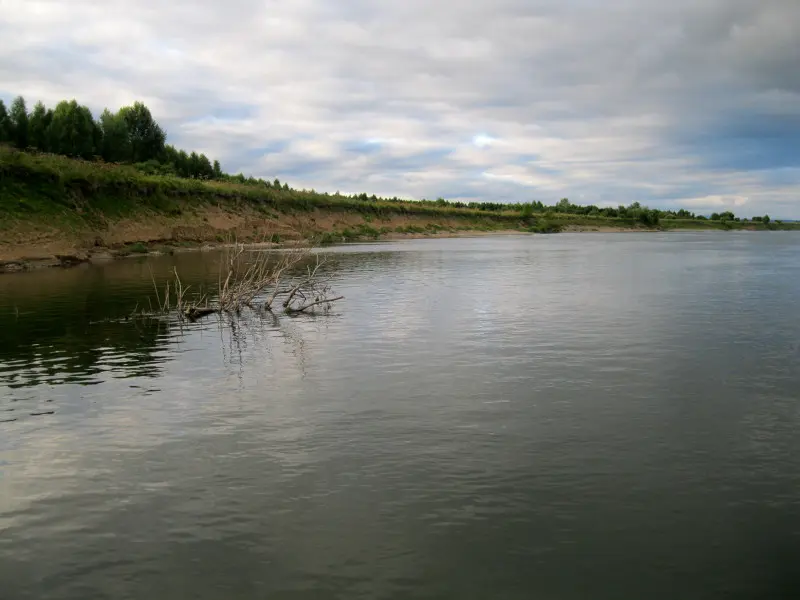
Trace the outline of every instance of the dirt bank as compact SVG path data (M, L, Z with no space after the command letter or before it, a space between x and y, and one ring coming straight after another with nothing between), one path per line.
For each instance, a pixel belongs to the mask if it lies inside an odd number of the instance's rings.
M336 213L317 210L292 214L275 213L267 214L245 206L239 206L235 212L211 206L184 211L179 217L160 214L139 214L136 218L108 219L95 229L67 227L38 222L17 222L3 229L0 244L0 273L56 266L70 266L84 262L108 260L130 254L221 245L236 240L251 243L269 240L280 243L302 238L315 237L327 243L376 239L400 239L416 237L483 235L490 233L520 233L499 222L458 218L438 218L421 215L394 215L372 217L356 213Z

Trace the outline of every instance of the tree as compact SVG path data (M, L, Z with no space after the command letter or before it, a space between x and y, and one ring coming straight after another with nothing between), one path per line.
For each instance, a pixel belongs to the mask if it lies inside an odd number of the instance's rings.
M119 115L126 121L131 144L132 162L145 162L151 159L156 159L163 154L166 139L166 135L162 129L154 120L148 108L142 102L136 102L131 106L120 108Z
M60 102L53 113L52 121L49 128L50 147L52 152L69 156L90 159L95 153L96 126L90 110L84 106L80 105L74 100Z
M637 212L637 217L639 221L648 226L653 227L657 226L660 221L660 215L658 210L638 209Z
M764 223L770 223L770 219L769 215L764 215L763 219L762 219Z
M218 160L214 160L213 165L213 178L218 180L222 179L223 173L220 164Z
M521 219L530 219L533 215L533 207L530 203L526 203L522 205L521 212Z
M176 170L179 176L184 177L190 177L190 170L189 157L184 150L179 150L176 165Z
M8 115L8 113L4 102L0 98L0 143L5 142L11 141L10 121Z
M201 153L199 156L198 164L199 168L199 176L203 179L211 179L214 175L214 171L210 161L206 155Z
M163 153L161 157L161 162L167 164L176 165L178 158L178 152L176 148L172 145L165 145Z
M92 158L97 159L100 155L102 151L104 140L104 132L99 122L95 121L92 117L92 127L93 149L93 153Z
M29 141L30 145L44 152L49 151L49 127L53 115L52 111L48 111L43 103L39 100L36 104L29 118Z
M196 152L193 151L189 156L189 175L194 178L199 177L200 173L200 164L199 157Z
M18 96L12 103L9 114L11 126L12 141L17 148L24 149L28 147L29 143L29 120L25 101L22 96Z
M118 113L112 113L109 109L105 109L100 117L100 125L103 135L102 144L100 149L100 153L103 159L108 162L130 162L132 158L132 147L127 123L123 116Z

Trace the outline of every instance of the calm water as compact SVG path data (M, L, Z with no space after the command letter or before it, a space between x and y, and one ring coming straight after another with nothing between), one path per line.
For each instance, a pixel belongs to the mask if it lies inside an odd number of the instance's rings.
M212 321L192 326L125 320L151 294L150 269L160 278L175 264L194 285L216 281L216 255L201 253L0 277L0 597L5 599L495 598L499 599L798 598L800 588L800 234L772 232L700 234L588 234L415 241L335 248L331 265L336 289L347 297L329 317L245 318L233 326Z

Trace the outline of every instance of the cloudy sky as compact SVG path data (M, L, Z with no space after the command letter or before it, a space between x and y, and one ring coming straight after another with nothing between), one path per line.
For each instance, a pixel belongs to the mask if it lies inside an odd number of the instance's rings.
M219 158L225 170L284 180L299 188L410 197L551 202L565 196L578 203L613 205L637 201L654 206L800 218L800 0L395 0L103 0L0 0L0 96L8 100L18 94L50 104L73 96L97 112L142 99L167 130L169 142Z

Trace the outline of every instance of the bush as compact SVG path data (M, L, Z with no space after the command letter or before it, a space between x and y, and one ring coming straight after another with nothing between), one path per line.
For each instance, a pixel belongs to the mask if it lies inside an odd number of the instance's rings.
M546 234L551 233L557 233L563 231L563 225L549 221L545 219L540 220L528 229L529 232Z

